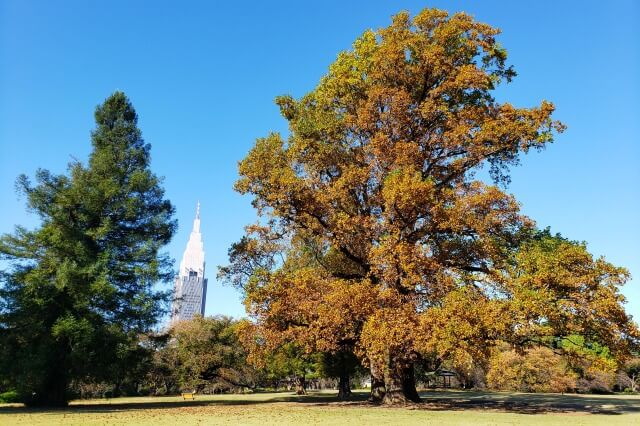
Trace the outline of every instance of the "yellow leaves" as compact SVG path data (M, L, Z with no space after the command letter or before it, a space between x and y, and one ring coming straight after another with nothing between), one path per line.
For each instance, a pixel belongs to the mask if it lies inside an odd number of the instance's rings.
M442 266L426 252L425 247L409 243L401 239L397 231L381 239L378 245L372 248L369 253L369 258L372 264L372 272L380 281L397 290L401 289L412 294L419 288L423 288L425 293L425 299L428 299L444 288L439 280L438 272Z
M261 292L255 292L248 297L260 299L267 302L262 309L256 312L257 332L265 338L264 346L272 348L284 341L295 341L309 352L316 351L331 351L339 349L342 340L355 342L358 338L359 325L375 306L376 290L367 279L356 282L329 278L325 272L315 268L307 267L294 270L286 274L282 273L274 274L270 284Z
M546 102L532 109L496 103L491 92L501 80L515 75L505 64L506 52L494 39L500 31L461 13L449 16L448 12L427 8L412 19L407 12L398 14L389 27L364 33L349 51L341 52L315 89L301 98L280 97L277 101L292 133L286 144L277 133L260 140L241 164L236 190L256 196L254 204L292 241L283 268L256 276L245 301L267 341L294 340L308 350L333 350L341 344L357 345L361 354L381 360L392 350L400 354L431 353L451 358L461 366L486 355L486 346L508 333L519 338L552 330L551 320L560 322L581 309L571 299L553 300L559 293L547 285L560 271L511 274L514 263L531 259L513 259L510 253L535 224L520 213L517 200L497 188L473 180L473 173L486 164L497 181L507 180L507 166L516 163L521 152L542 147L565 127L552 119L553 104ZM619 294L605 286L584 289L589 294L605 292L598 305L586 304L593 310L607 309L612 313L608 321L617 324L622 318L616 308ZM570 270L561 276L568 290L577 289L586 275ZM599 282L591 275L588 282Z
M338 349L340 340L356 342L359 337L359 328L361 323L365 321L371 311L375 309L376 295L376 290L367 279L356 283L343 280L333 280L327 283L322 299L316 305L317 319L311 326L311 331L315 334L316 348L323 351L332 351Z
M259 205L274 205L283 200L282 193L296 188L298 180L288 161L284 148L284 142L278 133L273 133L269 137L258 139L255 145L245 159L239 163L239 172L241 177L236 183L234 188L242 194L251 193L256 194L256 200L260 200Z
M478 68L473 64L466 64L459 68L458 72L451 85L458 87L464 87L468 89L478 89L483 90L490 89L492 85L491 79L484 71Z
M561 357L548 348L539 347L530 350L521 355L512 350L497 352L493 355L487 375L487 381L490 388L501 390L511 390L529 392L564 392L573 390L576 386L576 375L566 369L566 364Z
M358 64L367 64L377 49L376 34L373 30L366 30L361 36L357 38L353 45L353 49L354 57L358 60ZM358 70L362 72L366 71L366 69L362 69L362 67L357 67Z
M488 350L497 339L508 330L508 323L502 301L490 300L475 287L462 287L450 292L441 302L440 306L428 309L420 318L419 332L416 345L418 350L423 353L434 353L443 359L456 358L460 360L469 359L480 361L488 356Z
M579 334L594 336L618 355L623 355L628 349L628 339L638 335L637 327L631 322L620 302L619 287L628 276L626 269L616 267L600 259L594 260L584 244L569 241L544 231L523 245L516 255L505 284L511 299L509 305L515 330L514 336L541 336Z
M363 327L358 348L361 352L366 354L370 361L378 365L383 365L391 353L401 356L408 356L414 349L414 332L419 322L419 317L412 304L401 304L386 308L378 308L369 315Z
M334 62L330 65L328 74L322 78L315 91L316 99L324 105L333 105L337 102L338 106L351 107L353 103L357 103L358 95L362 95L370 84L369 77L372 65L372 59L376 53L378 46L375 33L367 29L353 44L353 50L340 52Z
M434 29L440 26L446 19L449 15L447 11L434 8L425 8L413 18L413 23L420 32L427 34L431 33Z
M387 175L382 190L382 198L384 201L385 209L393 220L398 216L400 220L403 218L408 221L415 221L415 217L429 208L433 203L435 196L435 185L430 179L423 179L421 174L417 169L406 167L408 168L398 168Z
M340 206L341 210L354 217L358 216L361 211L357 210L361 207L358 203L355 195L364 191L370 176L368 169L354 165L345 165L341 170L340 176L336 178L332 185L327 185L325 190L318 194L318 199L326 205L337 204Z

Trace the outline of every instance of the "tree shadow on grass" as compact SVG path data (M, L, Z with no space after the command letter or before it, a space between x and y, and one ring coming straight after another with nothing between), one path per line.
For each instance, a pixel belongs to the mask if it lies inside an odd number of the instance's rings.
M37 413L98 413L103 413L135 410L166 409L192 407L235 406L264 405L275 403L286 403L320 405L337 405L366 403L368 393L357 393L348 401L339 401L334 393L312 393L303 396L279 393L267 399L251 398L261 393L247 395L247 399L239 399L237 395L230 395L227 399L223 394L214 399L205 399L185 400L178 396L173 400L167 400L164 396L160 401L138 400L122 402L117 398L100 402L92 401L84 403L80 401L66 407L26 407L16 404L0 406L0 417L2 414Z
M429 391L420 393L423 401L419 403L405 405L404 408L415 410L449 411L480 410L526 414L561 413L592 414L608 414L612 415L640 413L640 397L610 395L532 394L468 391ZM85 413L102 413L156 409L170 409L190 407L201 407L266 405L274 403L300 404L330 408L369 407L376 409L384 409L388 407L367 402L368 392L357 390L349 400L344 401L336 399L336 394L313 392L305 396L298 396L294 394L276 394L272 397L261 399L254 394L240 400L237 395L227 397L219 396L214 399L205 399L185 401L177 397L173 400L151 401L147 400L119 402L118 399L102 402L79 403L63 408L27 408L20 406L8 406L0 407L0 417L4 414Z
M615 395L588 395L566 394L538 394L502 392L452 391L433 391L420 393L424 401L419 404L420 408L435 410L492 410L527 414L560 413L607 414L611 415L640 413L640 397L635 397Z

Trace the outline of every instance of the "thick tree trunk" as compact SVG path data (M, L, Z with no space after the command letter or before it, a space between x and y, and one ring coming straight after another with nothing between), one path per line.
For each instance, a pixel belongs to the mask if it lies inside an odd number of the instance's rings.
M421 400L416 388L415 376L414 365L410 364L403 369L403 390L405 397L409 399L412 402L419 402Z
M404 395L403 384L403 377L401 369L398 366L392 365L385 368L385 374L384 378L385 386L385 395L383 401L386 404L402 404L410 402Z
M346 399L350 398L352 394L350 386L350 378L348 373L344 373L339 377L338 391L339 389L338 395L338 399Z
M379 403L383 401L385 394L385 384L382 372L376 367L372 363L371 368L371 393L369 399L370 402Z
M35 391L24 399L27 406L67 407L69 398L68 389L69 380L62 368L52 373L40 391Z
M410 361L396 360L391 358L385 370L385 384L386 392L383 401L386 404L404 404L414 402L419 402L420 398L416 389L413 365Z
M305 378L304 376L300 376L295 378L295 384L296 394L299 395L306 395L305 384Z
M116 398L122 396L121 387L120 381L117 381L115 384L113 389L112 392L113 397Z

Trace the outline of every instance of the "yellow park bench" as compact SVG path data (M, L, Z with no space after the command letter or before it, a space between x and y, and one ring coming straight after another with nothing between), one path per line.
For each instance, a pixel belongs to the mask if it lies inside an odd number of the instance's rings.
M195 398L195 392L185 392L181 393L181 395L183 398L183 400L194 400Z

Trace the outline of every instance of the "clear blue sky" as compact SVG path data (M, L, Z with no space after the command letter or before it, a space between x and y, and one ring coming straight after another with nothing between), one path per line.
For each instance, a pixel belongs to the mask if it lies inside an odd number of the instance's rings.
M497 95L519 106L532 106L547 98L557 105L557 117L569 126L545 152L528 155L514 172L509 190L521 201L523 210L540 224L573 239L588 241L591 251L629 269L636 278L625 287L629 312L640 319L640 164L640 10L638 2L537 1L533 2L480 1L472 2L356 1L276 2L48 1L4 0L0 2L0 232L10 232L15 224L36 225L36 218L25 213L24 202L14 194L14 180L19 173L32 174L39 166L63 173L70 158L87 159L94 107L115 90L124 90L137 108L144 137L152 146L154 172L165 177L166 194L176 206L180 229L167 250L178 262L188 238L197 199L202 202L202 223L209 280L206 314L244 314L238 292L215 281L216 267L226 261L227 248L242 235L243 226L256 218L248 200L232 192L238 164L256 139L272 130L287 131L272 99L287 92L297 97L312 89L339 51L349 48L354 39L366 29L389 25L391 15L402 9L415 13L426 6L466 12L504 31L500 39L519 75Z

